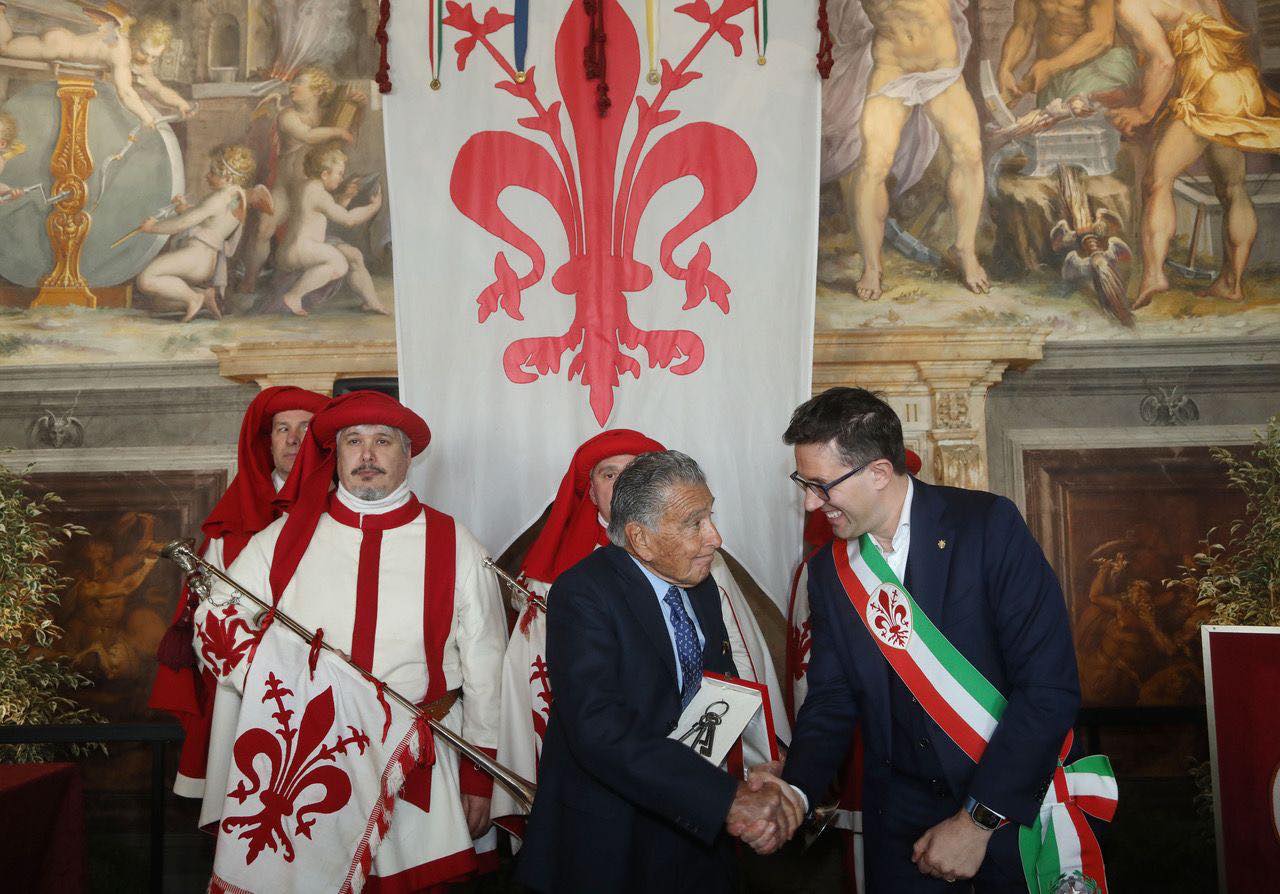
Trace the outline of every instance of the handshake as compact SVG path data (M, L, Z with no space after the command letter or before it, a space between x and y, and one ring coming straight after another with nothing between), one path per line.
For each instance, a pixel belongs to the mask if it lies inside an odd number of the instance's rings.
M804 820L806 808L803 798L794 788L780 778L782 763L775 761L753 767L747 780L740 783L725 820L726 830L762 855L773 854L791 838Z

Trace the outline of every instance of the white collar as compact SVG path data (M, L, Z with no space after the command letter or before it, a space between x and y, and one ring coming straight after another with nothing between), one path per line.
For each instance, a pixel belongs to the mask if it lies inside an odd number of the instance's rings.
M386 496L378 500L365 500L358 497L347 490L339 482L336 492L339 501L350 510L360 515L373 515L382 514L398 508L406 504L412 495L407 479L402 484Z
M278 470L273 469L271 476L275 491L278 493L282 488L286 480L285 476L281 475Z
M910 534L910 526L911 510L914 492L913 479L908 475L908 488L900 512L898 523L889 546L885 552L890 553L896 553L902 546ZM880 546L878 538L876 544Z

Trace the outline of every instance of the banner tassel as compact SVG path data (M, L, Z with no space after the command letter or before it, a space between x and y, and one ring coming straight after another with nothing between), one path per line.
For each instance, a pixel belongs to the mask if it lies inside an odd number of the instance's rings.
M825 80L829 78L833 64L833 41L830 30L827 8L827 0L819 0L817 26L820 35L817 56L817 68L821 78Z
M379 65L375 79L380 93L385 94L391 92L392 86L389 71L388 48L388 35L387 28L391 13L390 0L380 0L379 13L379 18L375 34L375 39L380 46L379 55Z
M597 81L597 112L600 117L605 117L612 103L608 93L606 55L606 36L604 24L604 12L602 0L583 0L583 9L589 18L588 40L584 52L584 70L586 79Z
M437 91L441 88L440 71L440 66L442 54L442 0L428 0L428 11L429 25L428 43L430 67L432 78L429 85L431 89Z
M646 18L646 37L648 64L647 81L654 86L660 83L660 76L658 60L659 30L659 23L660 11L658 7L658 0L646 0L645 14Z
M524 83L526 76L526 58L528 42L529 14L529 0L515 0L514 15L514 61L516 70L515 79L516 83Z
M767 0L755 0L754 9L754 27L757 50L757 63L762 66L766 64L767 58L768 32L768 5Z

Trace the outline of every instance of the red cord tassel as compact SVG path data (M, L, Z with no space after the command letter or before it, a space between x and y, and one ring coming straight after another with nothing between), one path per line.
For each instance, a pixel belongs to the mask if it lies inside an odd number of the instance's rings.
M825 80L829 78L834 61L833 56L833 42L830 30L827 9L827 0L819 0L818 10L817 27L820 36L817 56L817 68L821 78Z
M600 117L605 117L611 105L607 80L606 47L603 0L583 0L583 8L590 21L587 45L584 49L584 70L586 79L597 81L597 110Z
M379 92L385 94L390 93L392 86L389 71L387 26L389 22L391 11L390 0L381 0L379 10L379 19L375 34L375 38L380 46L379 65L376 77Z
M184 606L182 611L166 631L157 647L156 657L160 663L174 670L197 667L197 662L193 642L193 614L198 598L189 588L184 586L182 595Z

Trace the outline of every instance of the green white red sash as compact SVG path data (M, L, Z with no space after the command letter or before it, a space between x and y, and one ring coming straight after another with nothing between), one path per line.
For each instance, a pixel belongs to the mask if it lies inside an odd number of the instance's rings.
M889 566L873 539L865 533L858 541L833 541L832 552L838 577L857 614L892 667L932 719L975 763L979 761L1008 703L1004 696L954 647L921 610ZM1100 847L1085 818L1086 813L1109 822L1117 807L1118 789L1108 758L1090 755L1064 767L1063 763L1072 745L1072 733L1067 732L1053 780L1034 825L1019 828L1019 849L1030 894L1051 894L1064 876L1080 875L1102 894L1108 891Z

